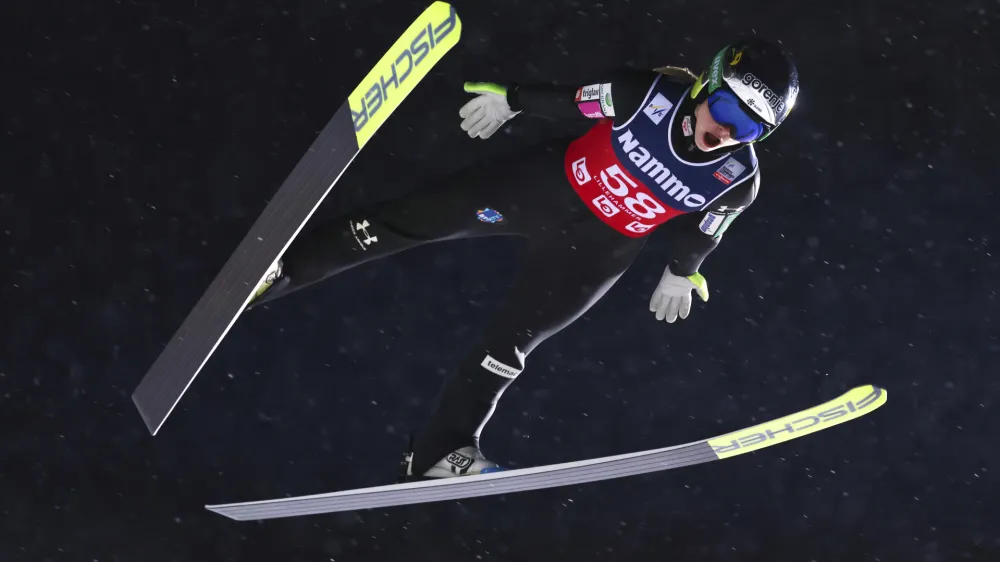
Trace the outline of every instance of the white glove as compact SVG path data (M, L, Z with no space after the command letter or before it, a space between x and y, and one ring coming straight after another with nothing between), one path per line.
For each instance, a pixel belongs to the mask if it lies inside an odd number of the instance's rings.
M697 272L691 276L683 277L673 274L667 266L650 302L650 311L655 312L656 321L664 320L669 323L673 323L678 316L682 319L687 318L691 308L692 300L691 289L696 290L703 301L707 302L709 295L707 282L703 276Z
M502 125L521 112L514 112L508 105L506 98L506 88L497 84L487 83L467 83L463 84L466 92L480 94L463 106L460 111L460 115L464 120L460 126L472 138L486 139L493 135Z

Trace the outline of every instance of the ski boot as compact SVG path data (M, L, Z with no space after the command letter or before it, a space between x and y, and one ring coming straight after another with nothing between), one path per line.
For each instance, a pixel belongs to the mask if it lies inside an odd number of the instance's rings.
M282 288L290 282L289 278L283 276L283 261L279 258L271 267L268 271L263 281L256 288L246 309L248 310L268 299L262 298L266 295L277 293Z
M407 482L491 473L507 470L496 463L485 458L477 446L471 445L457 449L447 455L421 475L414 475L412 471L412 463L413 457L412 446L410 451L404 454L404 458L401 464L401 473L397 482Z

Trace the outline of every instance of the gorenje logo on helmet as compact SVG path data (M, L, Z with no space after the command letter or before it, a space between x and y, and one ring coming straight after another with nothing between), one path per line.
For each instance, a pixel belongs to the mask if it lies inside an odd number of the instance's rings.
M743 77L742 82L761 94L766 102L773 108L778 115L784 111L785 103L784 99L769 88L759 79L751 73L747 73Z
M723 80L735 94L762 119L772 126L776 125L779 117L785 109L786 105L785 99L773 91L760 79L751 72L740 72L738 67L743 58L743 50L737 51L730 46L717 53L708 69L708 83L709 93L721 87ZM732 49L733 53L728 65L724 65L727 52Z
M785 110L785 100L771 89L761 80L750 72L743 74L742 78L732 77L725 78L727 84L749 107L770 125L776 125L778 116Z

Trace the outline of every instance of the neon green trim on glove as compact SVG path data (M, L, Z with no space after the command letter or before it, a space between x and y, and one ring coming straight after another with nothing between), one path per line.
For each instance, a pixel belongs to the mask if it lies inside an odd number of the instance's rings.
M466 82L464 85L464 91L471 93L491 93L506 97L507 93L507 87L494 83L488 83Z
M705 303L709 300L709 293L707 281L699 272L686 277L695 285L697 293Z

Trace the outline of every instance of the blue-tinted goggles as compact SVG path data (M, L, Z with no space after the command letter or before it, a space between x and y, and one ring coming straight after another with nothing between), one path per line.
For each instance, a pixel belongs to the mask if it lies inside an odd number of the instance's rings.
M708 105L711 116L715 121L724 126L731 127L733 138L744 143L753 141L762 136L765 131L764 125L757 119L752 118L741 108L739 98L733 93L720 87L708 96Z

